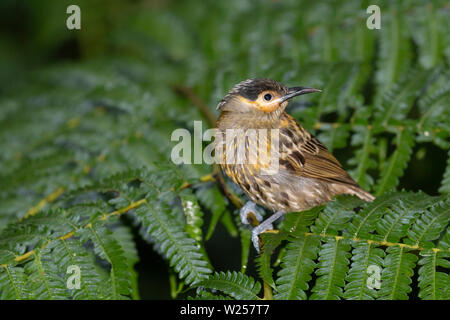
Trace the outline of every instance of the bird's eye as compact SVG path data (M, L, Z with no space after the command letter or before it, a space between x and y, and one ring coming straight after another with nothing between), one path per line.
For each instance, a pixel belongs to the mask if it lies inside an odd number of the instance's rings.
M266 101L270 101L272 99L272 95L268 93L264 95L264 100Z

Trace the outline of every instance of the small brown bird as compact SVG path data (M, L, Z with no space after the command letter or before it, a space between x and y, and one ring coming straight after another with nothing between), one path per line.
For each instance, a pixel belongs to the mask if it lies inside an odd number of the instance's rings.
M259 253L259 234L269 229L273 229L272 223L285 213L303 211L330 201L335 195L346 194L354 195L366 201L373 201L375 197L360 188L356 182L350 177L337 160L320 141L310 134L291 116L284 111L290 99L296 96L321 91L313 88L303 87L289 88L276 81L268 79L248 79L234 86L220 102L217 107L221 112L216 124L215 151L223 170L246 194L251 200L242 208L240 213L242 222L248 224L247 216L252 211L261 222L263 218L257 213L255 203L275 211L273 215L252 230L252 238L255 248Z

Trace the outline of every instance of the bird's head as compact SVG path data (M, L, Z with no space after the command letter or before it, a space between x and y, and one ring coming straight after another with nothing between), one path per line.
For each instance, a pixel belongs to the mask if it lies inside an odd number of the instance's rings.
M315 92L320 92L320 90L307 87L295 87L289 88L278 82L270 79L249 79L239 83L233 87L223 99L218 104L217 109L235 113L250 113L254 115L259 115L263 116L272 115L280 115L287 105L289 99L299 95Z

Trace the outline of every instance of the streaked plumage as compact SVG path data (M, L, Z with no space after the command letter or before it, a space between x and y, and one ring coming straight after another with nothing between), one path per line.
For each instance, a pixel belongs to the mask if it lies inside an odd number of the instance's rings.
M251 129L278 129L279 134L276 138L268 136L268 142L270 146L278 144L277 156L279 160L279 170L274 174L264 174L264 169L269 166L270 161L258 155L256 163L229 164L224 163L220 166L232 180L239 185L251 200L258 204L273 210L287 212L306 210L329 201L336 195L345 194L355 195L366 201L372 201L374 197L360 188L354 180L347 174L338 161L319 140L311 135L288 114L284 110L287 104L287 99L294 95L301 90L309 92L318 91L314 89L297 87L290 89L275 81L267 79L250 79L240 83L233 88L218 105L221 114L217 121L216 147L223 146L225 150L236 150L242 143L246 152L259 144L258 138L247 134ZM225 137L226 129L241 129L231 144L224 138L219 138L221 132ZM272 102L264 100L267 94L272 96ZM247 155L247 161L251 155Z

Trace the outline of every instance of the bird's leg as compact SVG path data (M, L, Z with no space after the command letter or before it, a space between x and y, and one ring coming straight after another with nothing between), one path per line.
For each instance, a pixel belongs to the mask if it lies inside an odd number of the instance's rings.
M284 211L277 211L272 215L256 227L252 229L252 241L254 246L258 253L260 253L260 246L259 235L264 232L268 230L272 230L273 228L272 222L273 223L274 222L284 215Z
M256 205L253 201L248 201L240 210L240 214L241 222L244 224L252 224L251 219L253 218L251 214L253 214L254 218L259 222L263 221L263 217L259 213L257 210Z

